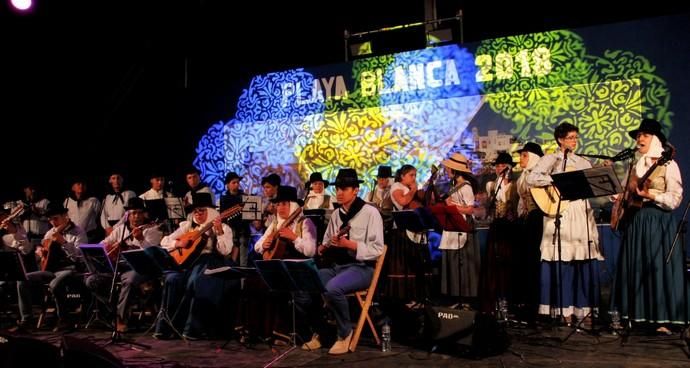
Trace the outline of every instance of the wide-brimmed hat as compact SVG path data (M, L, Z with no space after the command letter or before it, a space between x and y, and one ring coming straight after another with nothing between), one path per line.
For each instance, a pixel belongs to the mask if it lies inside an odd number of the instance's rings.
M215 208L215 206L213 203L212 198L210 193L200 192L202 193L192 193L191 203L185 209L188 213L194 210L194 209L202 207Z
M544 155L542 148L538 144L531 142L527 142L523 147L516 151L516 152L521 153L527 151L527 152L531 152L541 157Z
M302 206L304 202L297 197L297 188L290 186L279 186L277 190L276 196L270 200L272 203L285 202L285 201L290 202L296 202L300 206Z
M359 186L359 184L363 183L363 180L359 180L357 173L354 169L346 168L348 169L340 169L336 177L334 184L337 187L350 187Z
M469 168L469 161L466 156L460 153L453 153L449 158L442 161L442 165L461 172L471 173L471 170Z
M321 173L319 172L315 172L310 175L309 181L306 183L306 187L309 188L310 184L318 181L323 182L324 186L324 188L328 187L330 183L326 180L324 180Z
M144 200L138 197L133 197L129 199L127 203L124 207L125 210L146 210Z
M45 213L46 218L47 217L56 216L54 215L64 214L68 212L68 211L67 207L66 209L63 204L58 202L51 202L47 205Z
M666 137L662 132L662 128L661 124L657 121L652 119L643 119L640 124L640 126L636 129L629 131L629 135L634 139L636 139L639 132L649 133L654 135L658 137L662 144L666 142Z
M242 180L242 177L237 174L238 173L232 172L228 172L226 176L225 175L225 179L224 183L227 184L231 181L235 179Z
M507 164L514 167L515 163L514 164L513 160L511 155L505 152L500 152L497 157L493 162L492 164L494 165L503 164Z
M392 169L391 166L379 166L378 169L377 178L389 178L393 177L392 173Z
M265 183L268 183L274 186L279 186L281 182L281 178L277 174L273 173L267 176L262 178L261 183L262 187Z

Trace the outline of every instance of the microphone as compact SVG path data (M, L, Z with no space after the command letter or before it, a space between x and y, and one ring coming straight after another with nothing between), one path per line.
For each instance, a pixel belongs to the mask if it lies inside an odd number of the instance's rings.
M611 159L612 162L616 162L621 161L632 158L636 152L638 147L637 145L636 147L632 148L627 148L618 153L614 156Z

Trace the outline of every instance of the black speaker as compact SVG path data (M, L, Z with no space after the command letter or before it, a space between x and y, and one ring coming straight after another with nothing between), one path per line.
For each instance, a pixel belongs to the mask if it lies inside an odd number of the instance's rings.
M124 368L125 366L120 360L107 350L87 340L69 336L63 336L61 347L65 367L86 368L98 367L109 368Z
M499 324L493 316L472 311L461 310L450 308L427 305L425 311L425 334L432 349L440 349L472 357L482 357L500 354L505 351L509 344L508 338L503 324Z
M32 338L19 336L7 335L0 335L0 367L60 367L60 362L59 349L48 342Z

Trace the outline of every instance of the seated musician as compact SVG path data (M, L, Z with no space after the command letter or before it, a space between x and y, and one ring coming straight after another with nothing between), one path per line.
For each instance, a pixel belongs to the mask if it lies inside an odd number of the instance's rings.
M317 228L310 218L300 216L290 224L285 225L286 221L302 206L302 200L297 198L297 189L291 186L279 186L276 197L270 200L276 205L276 219L268 227L264 234L255 245L255 251L266 259L289 259L313 257L316 251ZM276 344L280 344L280 339L290 340L285 332L290 331L289 323L292 318L289 314L285 295L273 295L269 296L259 290L254 290L257 301L263 300L274 305L268 306L251 305L256 312L263 312L262 318L266 321L263 325L255 326L250 323L250 328L258 329L255 333L267 335L272 332L276 339ZM257 289L263 289L263 285L257 287L253 284L247 282L244 286L251 285ZM303 337L307 339L311 337L310 333ZM274 249L274 247L286 247L282 249ZM283 242L278 245L275 240ZM262 331L261 328L270 330ZM275 239L276 234L279 239Z
M311 174L309 180L306 185L308 192L304 206L305 209L332 209L334 208L332 199L330 195L325 194L325 188L329 187L329 182L323 179L321 173L317 172Z
M39 288L44 284L49 282L49 288L55 299L56 310L59 320L54 332L64 329L69 326L65 319L65 311L63 307L65 299L65 283L69 277L74 275L78 266L83 266L83 260L77 245L87 243L87 237L83 229L73 223L67 214L68 210L60 203L51 202L47 207L46 214L52 227L45 235L41 246L37 248L35 252L41 260L41 270L27 274L27 281L18 281L17 286L18 298L19 302L20 320L15 330L28 328L33 318L32 303L31 298L32 288Z
M129 299L132 289L149 280L149 276L141 275L130 268L119 256L119 252L134 249L141 249L160 245L162 234L158 226L154 223L149 223L148 216L143 199L136 197L131 197L124 208L126 212L126 220L114 226L110 234L102 241L112 261L116 262L120 261L117 270L120 274L121 286L117 306L116 332L123 333L127 330L127 311ZM102 301L110 300L107 294L110 290L113 274L89 274L85 281L86 286Z
M354 169L340 169L335 181L337 201L343 205L331 217L324 239L330 239L328 244L319 246L318 251L319 255L334 255L334 263L329 267L319 270L320 277L326 289L323 296L329 308L335 316L337 327L337 340L328 352L335 355L348 353L353 332L350 317L349 305L346 295L355 291L367 288L373 277L375 261L382 252L384 244L382 219L377 209L357 197L361 181ZM309 307L320 307L320 303L312 304L312 297L304 292L295 295L295 302L302 316L311 319L310 326L318 330L317 325L323 322L319 313L306 312ZM303 350L313 350L321 347L319 334L315 333L310 341L301 346ZM339 232L348 226L352 228L340 237Z
M0 208L0 236L2 240L0 244L0 251L18 251L24 259L26 264L28 256L30 256L33 251L33 244L28 241L27 234L23 227L15 223L16 219L10 218L10 214L7 210ZM0 297L5 297L5 281L0 281Z
M191 246L191 241L185 238L197 228L213 225L200 239L200 254L186 270L166 272L162 304L168 309L170 316L176 314L175 325L184 324L182 335L185 339L194 340L204 337L205 331L204 327L210 327L214 320L219 314L219 308L223 294L223 281L203 274L205 269L231 265L232 261L227 258L231 253L233 246L232 240L233 236L231 228L222 222L218 212L212 202L211 197L208 193L195 193L191 205L185 210L193 215L191 221L183 221L177 230L162 239L161 246L169 252L173 252L177 249L185 249ZM170 338L171 328L163 321L159 321L153 338L163 339Z

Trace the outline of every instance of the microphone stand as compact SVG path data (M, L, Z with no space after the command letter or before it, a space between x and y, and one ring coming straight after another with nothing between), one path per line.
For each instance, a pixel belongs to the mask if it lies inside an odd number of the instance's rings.
M553 236L552 245L557 246L557 285L559 294L558 299L560 314L559 319L564 318L563 313L563 294L562 275L561 264L562 260L561 255L561 216L560 211L562 199L560 192L559 193L556 214L554 224L555 227ZM567 164L567 156L571 149L565 148L563 161L562 172L565 172Z

